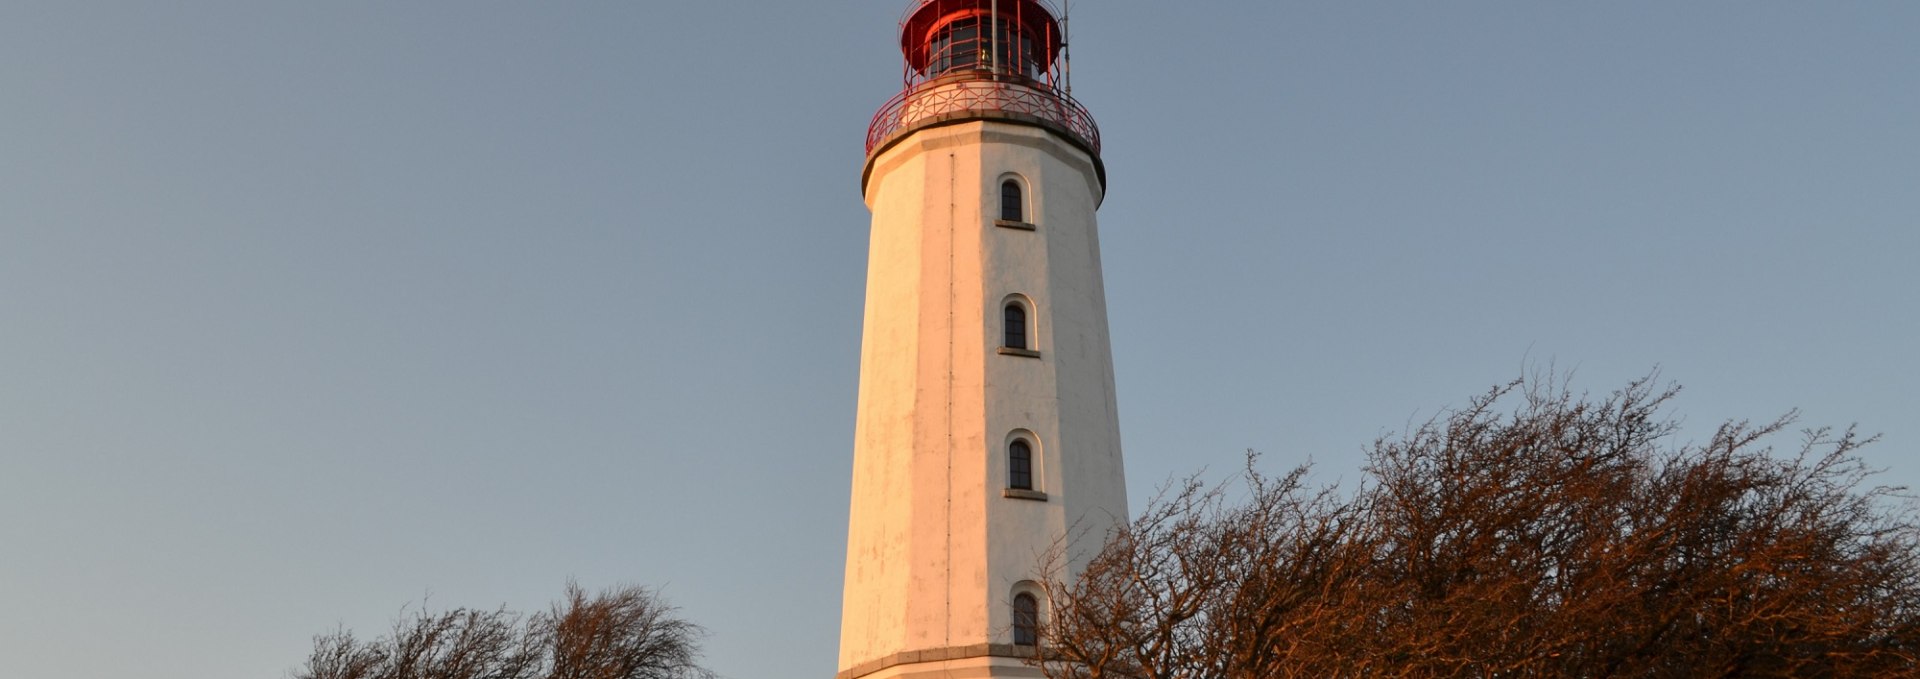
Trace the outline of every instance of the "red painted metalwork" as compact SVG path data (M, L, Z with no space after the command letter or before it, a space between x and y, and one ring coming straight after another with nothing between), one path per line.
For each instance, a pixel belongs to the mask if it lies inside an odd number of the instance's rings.
M870 126L865 146L869 156L912 131L934 125L975 119L1000 119L1032 124L1063 134L1098 158L1101 135L1089 112L1069 95L1064 87L1066 66L1062 29L1050 0L918 0L901 21L902 50L904 55L903 90L879 109Z
M1005 119L1038 123L1045 127L1055 127L1086 146L1088 151L1097 156L1100 151L1100 133L1090 113L1078 102L1058 91L1025 83L966 78L908 89L895 96L879 110L869 127L866 148L869 155L904 133L927 125L969 119Z
M910 71L923 71L928 64L930 43L940 28L960 19L984 17L997 11L999 20L1012 24L1019 32L1028 33L1045 41L1038 66L1041 71L1050 70L1055 56L1059 54L1062 45L1060 28L1048 6L1038 0L999 0L997 8L994 0L921 0L920 4L903 19L901 27L901 44Z

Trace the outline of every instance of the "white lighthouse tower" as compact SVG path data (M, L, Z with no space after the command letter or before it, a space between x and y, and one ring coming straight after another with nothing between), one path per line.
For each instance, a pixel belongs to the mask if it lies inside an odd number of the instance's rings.
M917 0L901 22L905 88L878 112L869 130L863 188L872 218L838 679L1038 677L1022 660L1035 654L1034 625L1047 615L1038 582L1049 576L1073 577L1127 512L1095 212L1106 189L1099 134L1089 114L1067 94L1060 13L1041 0Z

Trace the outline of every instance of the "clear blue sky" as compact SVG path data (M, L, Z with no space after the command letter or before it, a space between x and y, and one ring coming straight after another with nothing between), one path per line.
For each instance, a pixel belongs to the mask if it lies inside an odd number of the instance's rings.
M733 679L832 676L835 661L867 226L858 188L865 123L899 85L895 23L908 0L796 2L387 2L16 0L0 6L0 653L11 677L277 678L301 662L314 634L342 626L377 635L406 603L544 608L566 582L656 585L710 632L710 665ZM1357 478L1362 446L1543 362L1577 370L1577 386L1605 392L1655 368L1686 387L1679 410L1696 438L1720 420L1804 409L1806 425L1858 423L1887 437L1868 453L1894 483L1920 483L1920 85L1920 2L1163 2L1086 0L1075 5L1075 91L1103 125L1112 190L1100 214L1125 446L1135 507L1168 476L1231 467L1252 447L1276 470L1313 457L1326 480Z

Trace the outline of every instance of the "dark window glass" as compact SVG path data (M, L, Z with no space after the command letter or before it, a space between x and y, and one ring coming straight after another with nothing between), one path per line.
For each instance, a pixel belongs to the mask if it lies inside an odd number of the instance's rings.
M1028 342L1025 311L1019 304L1008 304L1004 311L1004 347L1018 349L1028 349Z
M929 76L936 76L950 71L972 69L979 57L978 21L974 19L963 19L948 24L940 28L928 44L930 56L928 64Z
M1038 626L1038 607L1037 600L1032 594L1020 593L1013 598L1013 635L1015 644L1030 646L1037 644Z
M1013 180L1005 180L1001 187L1001 214L1000 219L1014 222L1024 221L1022 192L1018 183Z
M935 77L957 70L989 69L1025 74L1032 78L1039 74L1033 36L1027 32L1013 33L1011 21L1003 20L997 23L999 53L997 61L991 53L995 39L984 27L988 22L978 17L955 20L939 28L927 42L929 58L925 76ZM998 70L993 68L996 61L1006 65Z
M1029 444L1024 440L1015 439L1009 446L1008 458L1009 474L1008 486L1013 489L1026 490L1033 490L1032 473L1032 452Z
M952 46L948 53L949 59L946 70L972 69L978 60L978 47L977 28L972 21L957 23L953 26L951 42Z

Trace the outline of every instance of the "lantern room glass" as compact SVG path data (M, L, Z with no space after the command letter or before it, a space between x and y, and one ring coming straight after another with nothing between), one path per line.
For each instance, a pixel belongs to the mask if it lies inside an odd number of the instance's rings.
M996 22L983 16L971 16L951 21L934 30L927 43L929 58L923 76L930 78L957 72L984 70L1017 74L1032 78L1040 75L1040 60L1031 31L1016 31L1013 23L1003 18ZM998 27L998 60L993 57L994 39L982 28L990 23ZM995 68L996 62L1003 67Z

